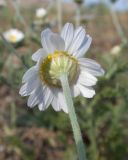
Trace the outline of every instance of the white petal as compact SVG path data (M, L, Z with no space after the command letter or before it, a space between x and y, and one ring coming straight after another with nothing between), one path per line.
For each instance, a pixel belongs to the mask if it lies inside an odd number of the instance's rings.
M65 43L63 39L58 35L56 34L52 34L50 37L50 39L54 47L54 50L58 50L63 51L65 50Z
M69 49L69 53L74 55L74 52L76 52L82 44L84 40L85 36L85 29L82 27L78 27L75 32L74 35L74 37L71 45Z
M77 85L79 88L81 92L82 96L86 97L87 98L91 98L95 95L95 91L90 87L91 88L87 87L83 86L84 85L77 84Z
M63 94L63 92L59 92L58 95L58 100L62 110L66 113L68 113L68 108L66 103L65 98Z
M41 83L39 77L33 77L30 79L29 80L27 83L26 92L29 93L38 87L39 87L39 86Z
M41 48L35 52L32 56L32 60L34 61L38 61L42 58L45 58L47 55L46 51L42 48Z
M74 34L74 29L73 24L69 23L66 23L63 28L61 32L61 37L64 39L65 43L65 49L66 51L69 47L72 41Z
M27 96L31 94L31 90L30 92L27 92L27 83L26 83L23 85L22 86L20 89L19 94L22 96Z
M86 58L79 58L80 69L88 72L95 76L100 76L104 75L104 71L100 65L100 63L99 65L96 61Z
M48 87L46 87L43 93L44 93L43 96L43 103L39 104L38 107L40 111L43 111L48 108L48 107L51 103L53 99L53 94L52 93Z
M30 79L38 76L38 71L36 67L34 67L36 66L32 67L28 70L26 72L23 76L22 81L23 83L28 81Z
M77 51L75 51L73 55L77 57L77 58L82 57L83 57L85 53L86 53L90 46L92 41L92 38L88 35L86 35L83 41L83 42Z
M80 65L81 64L87 66L101 67L100 64L93 60L88 58L79 58Z
M78 87L76 86L78 85L75 85L71 87L71 93L73 97L76 97L80 95L80 91Z
M22 85L20 89L19 94L22 96L27 96L33 93L34 90L38 87L40 83L38 83L38 84L31 87L32 86L28 83L26 83ZM30 81L29 80L29 82L30 82ZM37 81L36 80L36 82L37 82ZM34 83L35 83L35 82L34 81Z
M66 113L68 113L68 108L66 103L65 98L61 89L53 89L52 91L59 104L60 108Z
M79 75L79 77L77 81L77 83L82 84L86 86L92 86L96 84L97 80L94 76L87 72L83 71L81 71Z
M33 107L39 103L41 100L43 103L43 93L42 86L40 86L29 96L27 104L29 107Z
M85 67L81 65L80 68L80 69L85 71L95 76L103 76L105 72L104 71L102 68L98 68L88 67L85 68Z
M50 29L45 29L47 30L42 31L41 35L41 39L42 45L45 50L48 54L50 54L54 52L54 47L50 39L50 36L53 34Z
M53 107L55 111L60 111L61 109L60 105L56 97L54 97L52 103L52 107Z

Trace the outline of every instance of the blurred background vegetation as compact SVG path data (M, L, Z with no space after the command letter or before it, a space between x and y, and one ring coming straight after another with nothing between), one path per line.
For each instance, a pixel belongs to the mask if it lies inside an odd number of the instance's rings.
M92 36L93 40L91 47L86 56L94 59L102 65L106 72L105 76L100 78L96 87L96 96L92 99L86 99L82 97L78 97L74 99L75 107L82 133L84 141L86 145L88 160L128 160L128 75L128 12L118 12L113 9L113 6L116 1L109 2L109 4L100 3L96 5L89 5L88 7L84 1L67 2L59 0L54 1L46 0L24 0L20 1L16 0L8 0L6 1L0 0L0 83L0 160L77 160L77 156L73 138L71 126L69 120L68 115L62 112L55 112L50 106L48 110L40 112L37 107L31 109L27 107L27 98L20 97L19 90L23 74L27 69L34 64L31 59L31 55L39 48L41 47L40 38L40 32L47 27L51 28L55 32L60 30L62 25L66 22L71 22L76 25L80 24L85 27L88 33ZM12 28L16 28L24 33L24 38L19 42L13 43L4 37L4 32ZM36 9L41 7L45 9L47 13L41 17L35 13Z

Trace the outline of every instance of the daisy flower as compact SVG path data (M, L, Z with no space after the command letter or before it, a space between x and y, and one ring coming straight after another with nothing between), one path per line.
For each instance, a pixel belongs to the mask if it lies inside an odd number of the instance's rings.
M43 48L41 48L36 52L32 56L32 60L36 62L36 65L29 69L24 75L22 80L23 84L19 92L21 96L29 96L27 104L31 108L38 105L39 110L43 111L43 110L47 109L50 103L56 112L62 110L68 114L68 110L62 88L60 80L60 76L66 73L68 75L68 79L72 96L73 97L77 97L75 96L81 95L87 98L92 98L95 94L95 90L91 87L96 84L97 80L96 76L102 76L104 73L104 71L98 63L93 60L84 57L85 52L86 53L89 48L92 41L92 38L86 33L85 29L81 26L75 29L72 23L66 23L61 32L60 35L52 32L49 28L41 32L41 41Z
M15 43L21 42L24 38L24 33L21 31L17 29L13 28L11 29L10 29L4 32L3 35L5 39L9 42L14 44Z
M38 18L42 18L46 16L47 12L47 10L43 8L39 8L37 9L36 10L36 17Z

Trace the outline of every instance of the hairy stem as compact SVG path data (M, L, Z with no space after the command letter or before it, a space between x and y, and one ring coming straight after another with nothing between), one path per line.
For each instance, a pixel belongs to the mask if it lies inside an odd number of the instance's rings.
M61 83L63 90L63 91L67 105L68 108L69 116L71 123L73 131L74 137L76 144L78 154L79 158L79 160L87 160L86 158L85 147L83 142L81 133L79 125L77 119L74 107L72 98L69 85L68 80L68 78L66 74L64 76L63 74L60 78Z

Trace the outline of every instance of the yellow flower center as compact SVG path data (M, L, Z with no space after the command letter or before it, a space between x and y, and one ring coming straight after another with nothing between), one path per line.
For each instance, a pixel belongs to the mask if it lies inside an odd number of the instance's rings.
M52 86L59 87L61 86L59 78L61 75L66 73L68 75L69 83L72 84L76 79L79 67L78 68L78 63L77 59L70 55L66 52L62 51L56 51L52 54L50 54L41 62L40 66L39 73L41 80L47 84L48 85Z
M9 41L12 42L16 42L17 38L15 35L10 35L9 37Z

